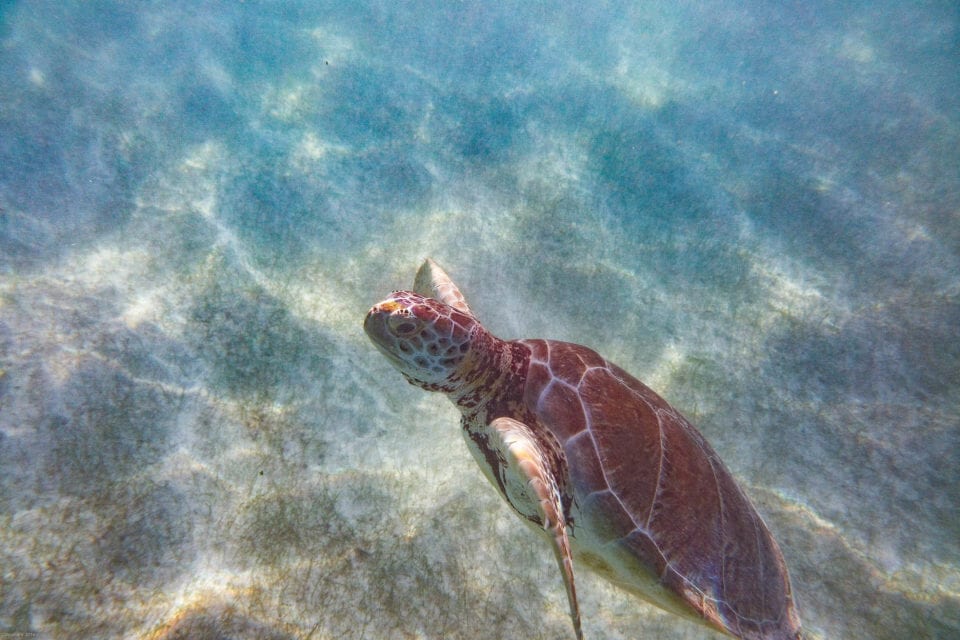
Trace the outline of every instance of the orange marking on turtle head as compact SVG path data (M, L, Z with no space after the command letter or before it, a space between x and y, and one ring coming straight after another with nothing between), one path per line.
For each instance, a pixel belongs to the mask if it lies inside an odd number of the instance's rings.
M401 306L398 302L394 300L389 299L382 302L375 307L384 312L391 313L401 308Z

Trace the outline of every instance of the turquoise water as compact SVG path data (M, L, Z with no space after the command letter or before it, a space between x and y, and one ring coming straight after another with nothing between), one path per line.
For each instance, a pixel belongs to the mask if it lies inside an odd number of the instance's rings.
M697 424L741 482L783 547L807 635L823 639L960 637L960 15L953 3L567 3L79 2L22 0L0 4L0 631L44 638L571 638L562 585L550 551L508 511L468 456L450 403L407 385L367 341L361 326L366 309L393 289L409 287L421 259L432 255L456 278L478 316L501 337L551 337L590 345L650 384ZM710 633L643 604L583 572L578 578L586 638L704 638Z

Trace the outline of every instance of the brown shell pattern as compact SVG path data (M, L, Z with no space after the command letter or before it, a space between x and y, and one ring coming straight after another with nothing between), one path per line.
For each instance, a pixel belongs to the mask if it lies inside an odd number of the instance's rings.
M571 485L568 490L581 513L591 513L593 533L629 550L708 622L737 636L752 639L797 639L800 625L793 607L789 581L780 551L759 515L711 447L691 424L648 387L591 350L575 344L544 340L523 340L531 352L523 402L556 437L564 452Z

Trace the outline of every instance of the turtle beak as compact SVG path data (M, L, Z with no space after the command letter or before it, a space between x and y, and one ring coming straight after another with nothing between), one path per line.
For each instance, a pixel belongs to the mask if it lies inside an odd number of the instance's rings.
M386 344L388 340L387 324L386 320L391 310L395 307L396 303L392 301L387 301L373 306L368 313L364 321L364 330L371 340L377 344ZM385 308L385 306L394 305L390 308Z
M389 331L387 321L392 311L400 306L394 301L390 299L373 306L368 313L364 321L364 330L377 349L383 353L394 366L400 366L400 360L392 351L396 341Z

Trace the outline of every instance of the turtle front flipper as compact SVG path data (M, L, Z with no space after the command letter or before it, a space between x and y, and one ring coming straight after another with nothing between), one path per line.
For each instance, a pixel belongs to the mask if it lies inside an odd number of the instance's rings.
M501 471L502 487L510 504L522 515L543 525L544 530L551 533L552 547L563 577L569 604L571 617L577 639L582 640L581 622L575 587L572 557L561 495L556 476L557 472L543 447L526 424L508 417L501 417L491 421L492 440L490 444L507 464Z
M445 271L432 259L427 258L421 266L416 275L414 285L414 292L427 297L431 297L462 312L473 315L459 289Z

